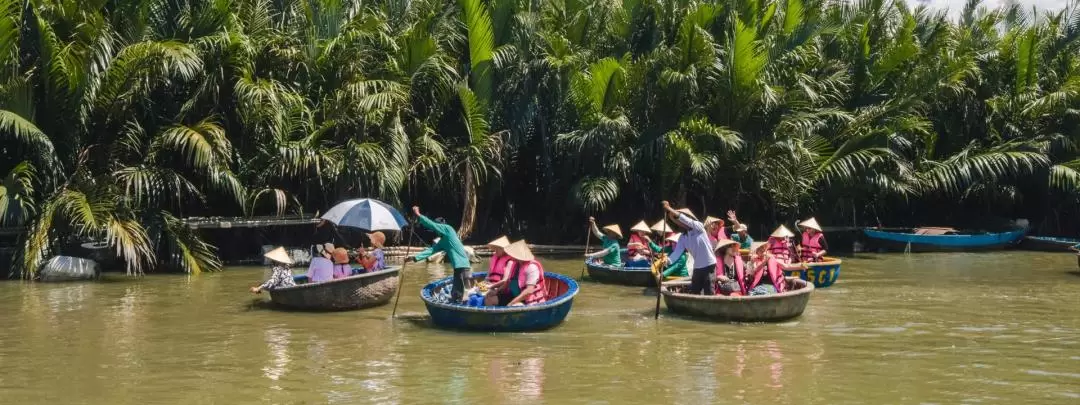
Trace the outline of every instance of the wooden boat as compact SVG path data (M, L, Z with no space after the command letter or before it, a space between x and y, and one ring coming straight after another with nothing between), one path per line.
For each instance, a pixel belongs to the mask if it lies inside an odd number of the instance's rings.
M651 273L651 267L636 267L614 266L593 262L586 260L586 268L590 279L604 283L637 286L656 286L655 276Z
M314 311L331 311L354 310L378 306L388 303L397 291L400 267L391 267L384 270L317 283L300 284L290 287L269 290L271 301L276 305L290 309ZM302 281L306 276L296 276Z
M802 279L787 277L789 291L772 295L731 297L719 295L710 296L686 294L681 292L690 285L689 281L664 282L661 289L665 304L670 311L677 314L717 321L742 322L769 322L782 321L800 316L804 311L815 286Z
M1080 239L1063 238L1059 237L1035 236L1026 236L1020 241L1019 248L1026 250L1054 252L1069 252L1071 247L1080 244Z
M879 250L912 252L951 251L971 251L1000 249L1017 243L1026 234L1026 229L998 233L964 234L950 228L917 228L909 232L895 232L866 228L863 232Z
M785 275L789 277L795 277L813 283L815 288L825 288L834 284L838 279L842 262L839 258L823 257L823 262L809 263L806 270L795 269L793 270L785 270Z
M434 299L434 292L450 283L453 278L449 277L428 284L421 290L421 297L425 304L435 326L450 329L496 332L511 332L534 331L549 329L562 323L570 311L575 297L579 290L578 284L571 278L556 273L544 272L548 297L554 297L541 304L511 307L499 306L483 306L477 307L439 302ZM474 279L481 280L486 276L485 272L474 274Z

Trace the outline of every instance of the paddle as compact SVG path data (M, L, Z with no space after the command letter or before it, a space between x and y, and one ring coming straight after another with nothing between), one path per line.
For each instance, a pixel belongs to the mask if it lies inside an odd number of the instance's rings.
M592 230L591 232L592 223L587 225L587 236L584 255L585 254L586 256L589 252ZM582 265L581 273L579 276L579 280L583 280L585 273L587 265L589 259L587 257Z
M660 269L657 273L657 296L655 304L654 320L658 320L660 309L660 301L662 293L662 285L663 271L661 266ZM667 234L667 214L665 211L663 219L662 236ZM657 258L657 260L664 262L667 258L666 254L662 253ZM653 266L656 266L655 262Z
M409 232L409 237L406 242L405 258L402 265L399 275L398 288L397 286L395 301L392 313L392 318L396 317L396 311L400 298L406 266L408 263L410 251L416 225L410 225Z

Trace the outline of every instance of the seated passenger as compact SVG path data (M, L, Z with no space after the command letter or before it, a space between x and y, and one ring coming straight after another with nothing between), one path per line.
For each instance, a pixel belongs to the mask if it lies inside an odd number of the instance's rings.
M690 255L685 254L680 256L677 260L666 267L662 273L664 278L688 277L689 275L690 266L688 262ZM682 236L682 233L673 233L665 239L665 241L667 246L663 249L665 253L670 255L674 247Z
M490 259L488 273L486 277L486 281L493 284L502 280L507 273L506 270L508 266L512 265L510 257L506 254L504 249L511 244L506 236L500 236L500 237L488 243L486 246L491 249L493 253Z
M740 243L740 249L750 249L754 239L748 235L748 228L747 224L739 222L737 218L734 210L728 210L728 218L732 223L734 234L730 236L732 240L735 240Z
M504 249L506 253L511 259L514 265L509 272L509 276L489 288L489 294L493 291L499 298L499 304L508 306L531 305L545 302L547 294L543 267L536 259L527 246L526 241L522 240L513 243Z
M786 291L786 281L780 263L768 253L768 243L755 243L751 249L751 271L742 279L743 285L743 291L747 291L751 296L772 294Z
M597 252L590 254L586 254L586 258L592 259L594 261L602 261L604 264L617 267L622 266L622 262L619 241L622 237L621 228L616 224L608 225L603 228L603 233L596 225L595 218L589 217L589 224L592 232L599 240L603 249Z
M725 225L724 220L711 216L707 216L704 222L706 232L714 246L721 240L729 239Z
M797 248L800 254L801 261L805 263L810 263L821 262L823 257L827 252L827 243L821 228L816 219L813 217L798 224L804 229L801 238L801 242Z
M641 221L631 228L631 235L627 246L628 254L628 260L627 267L646 267L651 265L650 258L656 253L660 253L660 246L654 243L649 237L648 233L651 231L644 221Z
M789 238L796 236L782 224L770 235L767 242L769 253L782 265L787 265L795 261L792 253L794 248Z
M716 247L717 260L716 277L716 281L718 285L718 291L723 295L747 295L740 280L745 277L745 264L739 252L739 247L737 242L729 239L724 239L719 241Z
M326 243L322 245L316 245L317 255L314 255L309 265L309 268L306 274L308 281L312 283L328 281L333 279L334 265L331 260L332 252L335 248L332 243Z
M383 249L386 239L385 233L378 231L372 233L368 233L367 236L371 244L372 248L365 252L368 257L366 258L367 262L364 268L367 272L372 272L386 269L385 256Z
M332 278L336 279L348 277L352 275L352 269L349 263L349 258L348 251L342 247L333 248L332 255L333 269Z

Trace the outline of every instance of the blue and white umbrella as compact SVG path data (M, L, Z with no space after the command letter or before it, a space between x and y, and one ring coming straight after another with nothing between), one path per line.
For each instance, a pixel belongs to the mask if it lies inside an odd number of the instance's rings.
M352 227L372 231L400 231L407 223L405 217L392 206L377 200L364 198L344 201L336 205L322 215L321 219L331 222L339 226Z

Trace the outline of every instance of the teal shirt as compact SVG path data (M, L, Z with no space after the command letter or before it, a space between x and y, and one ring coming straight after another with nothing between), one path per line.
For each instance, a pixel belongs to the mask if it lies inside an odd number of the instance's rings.
M607 249L607 253L603 257L603 263L608 265L617 266L622 266L621 257L621 252L618 240L612 239L605 235L600 237L600 241L603 249Z
M663 272L663 277L685 277L689 276L689 271L687 268L687 259L689 255L683 254L674 262L669 265Z
M445 252L453 269L467 269L472 267L463 244L457 234L455 229L448 225L436 222L422 215L418 218L421 226L436 233L440 239L438 243L435 244L416 255L416 261L421 261L426 259L436 253L441 252Z
M746 236L744 240L738 233L731 235L731 239L735 241L740 243L740 248L745 249L750 249L753 242L753 238L748 234Z

